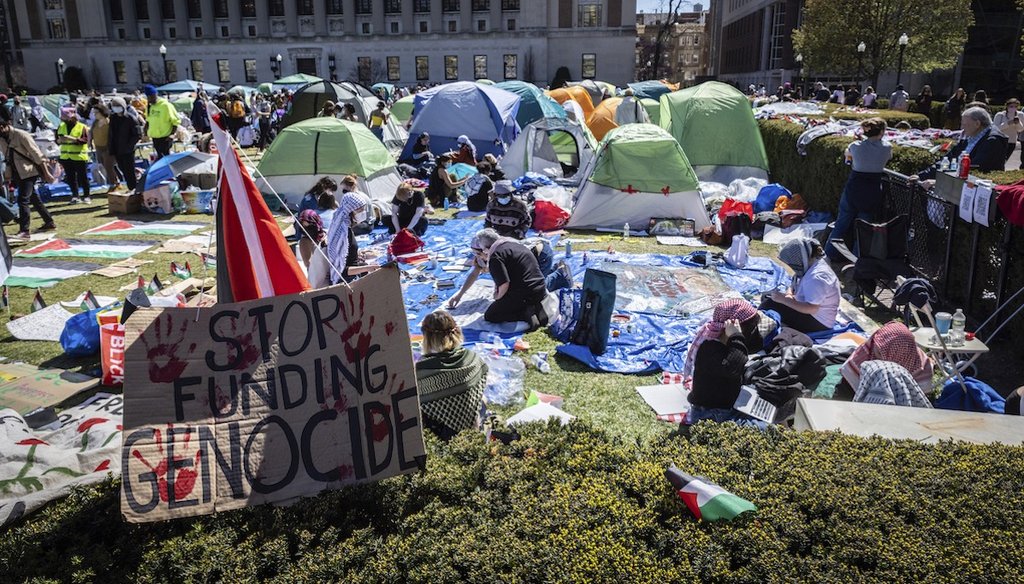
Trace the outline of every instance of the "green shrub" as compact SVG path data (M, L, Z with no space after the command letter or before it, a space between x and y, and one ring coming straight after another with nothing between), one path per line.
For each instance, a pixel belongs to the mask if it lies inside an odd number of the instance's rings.
M800 156L796 149L797 140L804 130L802 125L782 120L759 121L762 138L768 155L771 179L802 195L812 209L836 212L841 194L851 168L844 163L844 153L846 146L854 140L848 137L828 136L812 141L808 146L806 156ZM903 174L912 174L926 168L935 161L936 156L922 149L896 146L888 167Z
M193 519L138 525L125 524L118 513L117 482L78 491L6 533L0 544L5 581L159 582L240 581L295 582L814 582L1010 582L1024 572L1024 556L1016 552L1024 526L1024 456L1020 447L864 439L828 433L765 432L705 423L693 429L691 438L667 437L644 446L620 441L578 421L567 428L534 425L523 430L523 439L506 447L484 443L478 433L466 432L447 445L430 439L427 472L322 494L287 507L262 506ZM693 519L661 474L670 461L691 473L708 477L759 508L730 523L704 524Z

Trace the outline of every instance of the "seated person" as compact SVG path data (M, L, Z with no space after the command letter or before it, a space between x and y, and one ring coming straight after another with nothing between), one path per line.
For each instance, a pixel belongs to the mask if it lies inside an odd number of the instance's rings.
M334 198L334 194L338 189L338 184L332 177L324 177L319 180L303 197L300 201L298 210L300 213L304 210L308 209L327 208L336 208L336 203L332 206L327 205L326 197Z
M392 207L391 221L388 227L389 233L394 234L405 228L409 229L419 236L423 235L427 229L428 222L425 216L426 210L426 205L423 193L404 183L399 186L391 203Z
M886 361L895 363L905 368L921 387L922 391L930 391L932 387L932 363L916 344L913 334L903 323L895 321L883 326L874 332L866 342L856 349L843 365L841 369L842 379L838 392L851 396L859 386L862 374L861 367L866 361Z
M355 107L351 104L346 103L342 106L341 111L339 118L346 121L354 122L358 122Z
M485 210L490 199L494 184L489 175L491 168L491 164L485 161L481 161L477 166L478 173L470 177L465 185L465 190L467 206L469 211L477 212Z
M908 370L895 362L874 360L864 362L861 368L861 377L853 401L858 402L902 406L931 408L932 406L921 387Z
M434 432L443 440L449 440L462 430L479 428L484 391L487 379L488 367L476 353L463 347L463 334L453 317L445 310L438 310L425 316L420 327L423 333L423 355L416 364L417 385L424 426Z
M494 194L486 208L485 227L492 228L502 236L523 239L532 222L529 208L525 202L513 195L514 189L511 181L503 180L496 183L493 190Z
M545 287L549 292L571 287L573 283L573 273L564 260L554 264L554 252L549 242L543 238L532 238L523 242L537 260L540 269L545 279ZM483 271L488 269L488 264L478 255L474 255L473 267L469 273L458 293L450 299L449 306L453 308L458 305L464 295L472 286Z
M460 135L457 139L458 148L453 154L453 163L463 163L472 166L476 166L477 162L477 152L475 146L469 138L465 135Z
M493 229L486 228L477 232L472 241L471 247L479 265L486 265L494 282L494 300L484 313L485 320L492 323L517 322L528 322L531 331L547 324L548 316L542 304L547 294L545 279L536 258L527 247L520 242L499 236ZM449 308L456 308L465 292L470 288L480 271L473 270L460 291L449 300Z
M297 221L297 231L300 236L298 247L302 261L308 270L313 252L317 247L322 246L326 238L326 232L320 215L315 210L307 209L300 212Z
M957 161L964 152L970 156L970 170L986 172L1004 170L1008 139L994 127L990 113L981 107L968 107L961 116L962 135L958 143L948 151L943 158L948 161ZM910 177L911 181L920 180L925 188L932 188L939 163Z
M1021 415L1021 405L1022 397L1024 397L1024 385L1012 391L1006 398L1004 409L1004 414L1011 415Z
M484 155L483 160L487 162L491 165L491 170L489 175L492 181L495 182L506 179L505 173L500 167L498 159L492 154L489 153Z
M370 201L366 194L353 190L343 194L328 231L326 245L327 259L332 267L328 267L330 282L336 284L342 280L349 281L351 277L348 269L358 264L358 251L356 239L350 226L364 220Z
M436 207L442 207L446 199L450 204L459 202L458 188L466 182L469 177L457 181L452 178L448 171L452 163L452 158L446 154L438 157L436 166L430 174L426 195L431 204Z
M762 342L758 330L760 316L755 307L745 300L730 299L716 305L711 319L699 329L687 353L683 374L685 379L690 380L692 388L688 398L691 406L687 422L691 424L708 419L720 422L732 421L738 424L766 428L765 423L733 409L743 383L744 372L749 353L760 351Z
M791 292L785 293L776 291L769 293L760 307L761 310L774 310L781 316L782 324L803 333L813 333L832 329L836 323L841 296L841 286L838 278L824 258L824 253L818 241L808 238L802 238L789 241L782 246L779 253L779 259L794 270Z
M422 166L423 164L433 162L434 157L429 147L430 135L426 132L422 132L413 147L412 154L412 160L414 165L418 166Z

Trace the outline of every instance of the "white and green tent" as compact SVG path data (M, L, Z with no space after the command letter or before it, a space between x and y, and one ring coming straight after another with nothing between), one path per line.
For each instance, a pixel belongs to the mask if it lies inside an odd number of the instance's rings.
M276 191L289 207L296 207L304 194L322 177L329 176L337 180L348 174L355 174L359 180L359 190L369 195L372 200L390 201L401 181L395 162L383 144L362 124L334 118L313 118L289 125L276 137L257 166L257 186L265 195Z
M501 160L501 166L508 178L516 178L530 172L535 172L554 178L560 183L573 186L578 185L583 178L583 172L588 166L595 153L596 141L585 125L563 118L542 118L527 125L520 133Z
M664 130L652 124L628 124L610 131L601 142L595 156L584 173L585 179L580 186L567 228L608 228L621 229L626 222L633 229L645 229L652 218L672 218L693 219L697 231L710 225L703 197L699 189L698 180L686 156L675 139Z
M744 94L727 84L712 81L660 96L660 125L678 141L700 179L728 184L734 180L753 177L767 180L769 167L764 145L748 99Z

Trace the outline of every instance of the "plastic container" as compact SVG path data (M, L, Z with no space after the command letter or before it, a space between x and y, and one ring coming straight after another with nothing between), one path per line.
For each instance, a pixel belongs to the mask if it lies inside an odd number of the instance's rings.
M548 353L540 352L535 354L531 357L531 361L536 368L543 374L547 374L551 372L551 368L548 362Z
M572 242L568 240L565 243L565 257L568 258L572 256Z
M488 367L487 382L484 392L484 397L487 403L502 406L517 404L525 400L524 380L525 376L525 363L517 357L508 357L497 355L490 351L477 351Z
M971 166L971 162L969 154L962 154L959 166L959 179L967 179L969 175Z
M626 222L623 227L623 239L628 239L630 236L630 226L628 222Z
M952 317L952 320L950 332L950 345L955 346L962 346L965 341L965 333L966 317L961 308L958 308Z

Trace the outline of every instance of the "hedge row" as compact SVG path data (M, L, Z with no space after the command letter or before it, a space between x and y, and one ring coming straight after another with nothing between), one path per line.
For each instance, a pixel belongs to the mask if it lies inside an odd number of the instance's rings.
M780 120L763 120L758 123L768 156L772 180L784 185L793 192L801 194L812 209L836 212L842 191L851 169L844 162L845 147L854 140L848 137L828 136L814 140L808 146L806 156L801 156L796 149L797 140L804 130L802 125ZM889 168L905 174L913 174L927 167L935 161L936 156L922 149L896 146ZM924 118L915 114L915 118Z
M324 494L285 508L263 506L206 517L143 525L125 524L118 515L117 482L76 492L0 539L0 560L7 581L152 582L264 581L269 582L782 582L1010 582L1024 572L1024 555L1018 553L1024 524L1024 452L1018 447L865 439L828 433L758 432L729 425L700 424L689 439L676 436L645 446L612 438L583 422L526 428L523 439L508 446L485 444L478 433L464 433L447 445L431 440L427 472ZM693 519L661 474L670 461L695 474L705 475L759 508L731 523L704 524Z

